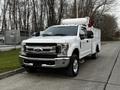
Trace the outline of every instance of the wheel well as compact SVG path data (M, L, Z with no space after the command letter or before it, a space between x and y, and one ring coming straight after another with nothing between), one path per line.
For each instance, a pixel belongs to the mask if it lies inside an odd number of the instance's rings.
M72 54L76 54L79 58L79 50L77 49L75 49Z
M99 47L99 45L96 46L96 51L99 52L100 52Z

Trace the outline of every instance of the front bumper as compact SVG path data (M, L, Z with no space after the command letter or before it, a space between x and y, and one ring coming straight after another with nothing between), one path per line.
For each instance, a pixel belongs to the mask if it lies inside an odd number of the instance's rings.
M69 57L59 58L34 58L26 57L21 55L19 56L20 58L20 62L22 66L36 67L40 67L53 68L62 68L67 67L70 61L70 58Z

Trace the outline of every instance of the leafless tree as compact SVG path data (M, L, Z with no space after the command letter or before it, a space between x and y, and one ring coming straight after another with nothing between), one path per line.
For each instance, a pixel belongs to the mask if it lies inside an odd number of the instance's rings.
M57 24L60 24L62 18L84 17L88 16L93 18L94 19L98 13L99 11L99 16L102 16L107 9L108 11L108 8L107 7L111 5L114 1L115 0L73 0L73 2L68 2L68 0L4 0L4 4L2 8L2 31L15 29L16 30L25 31L29 32L29 36L30 34L30 33L35 31L37 32L43 30L47 27ZM99 22L94 21L97 23Z
M7 30L7 25L6 16L8 5L8 0L4 0L4 5L2 11L2 31L4 34L5 30Z

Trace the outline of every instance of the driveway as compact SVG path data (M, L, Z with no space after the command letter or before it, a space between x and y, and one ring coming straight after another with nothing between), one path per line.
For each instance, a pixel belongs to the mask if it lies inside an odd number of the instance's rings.
M120 42L106 42L106 43L102 45L102 50L100 54L99 55L98 59L95 60L89 59L83 64L80 65L80 71L78 76L74 78L72 78L65 76L64 72L63 72L60 70L55 70L57 71L51 70L43 70L37 73L31 74L29 74L26 72L21 73L4 79L0 80L0 90L120 90Z

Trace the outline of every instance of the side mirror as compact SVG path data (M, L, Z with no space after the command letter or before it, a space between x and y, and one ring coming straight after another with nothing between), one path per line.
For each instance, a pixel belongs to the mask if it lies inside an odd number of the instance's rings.
M89 39L94 38L94 35L92 31L87 31L87 38L91 38Z
M35 32L31 35L36 37L40 36L40 32Z

